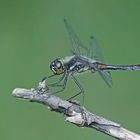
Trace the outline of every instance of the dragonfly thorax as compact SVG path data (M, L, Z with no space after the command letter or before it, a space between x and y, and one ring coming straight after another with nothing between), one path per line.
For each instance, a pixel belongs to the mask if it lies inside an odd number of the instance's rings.
M84 56L80 55L75 55L71 56L68 56L63 59L61 59L61 61L63 64L65 71L68 71L66 72L76 74L85 72L89 70L90 70L91 67L90 66L91 64L95 62L95 61L88 58Z
M54 74L59 75L63 73L64 73L64 66L60 59L59 58L55 59L52 63L51 61L50 68Z

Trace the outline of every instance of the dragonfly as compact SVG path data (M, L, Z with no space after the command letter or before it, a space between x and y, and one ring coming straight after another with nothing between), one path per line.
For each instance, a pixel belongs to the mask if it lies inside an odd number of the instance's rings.
M49 85L47 86L54 87L62 87L57 91L54 93L58 93L64 91L66 87L68 79L72 79L79 89L79 92L73 96L68 99L69 100L70 100L81 94L83 95L83 100L84 98L84 89L78 80L77 81L76 75L87 72L88 71L92 73L93 74L98 72L101 77L109 87L112 87L112 81L111 72L109 71L116 70L140 70L140 64L124 65L110 65L105 63L103 57L101 49L95 37L93 36L90 37L90 43L89 47L87 47L84 45L83 44L77 35L72 27L66 19L64 19L64 23L67 31L68 32L71 43L71 56L67 56L64 58L58 58L52 61L50 65L50 68L53 73L53 75L49 76L49 78L58 75L63 75L56 82ZM63 82L62 83L62 84L59 83Z

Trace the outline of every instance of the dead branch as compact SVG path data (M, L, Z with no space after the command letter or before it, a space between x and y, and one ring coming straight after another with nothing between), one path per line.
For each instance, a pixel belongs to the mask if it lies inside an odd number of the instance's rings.
M63 100L53 94L49 93L48 89L46 86L45 80L41 82L40 81L38 88L36 89L28 89L18 88L14 89L12 95L17 98L27 100L33 102L41 103L42 104L49 107L52 111L55 111L63 114L64 116L65 121L71 122L72 123L80 127L84 127L93 128L97 130L113 137L117 139L124 140L140 140L140 135L139 135L124 128L121 125L106 119L102 117L96 115L88 111L85 107L81 106L75 102L71 102Z

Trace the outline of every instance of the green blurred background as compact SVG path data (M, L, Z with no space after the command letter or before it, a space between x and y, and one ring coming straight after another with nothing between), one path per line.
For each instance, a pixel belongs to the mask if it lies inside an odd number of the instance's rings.
M55 58L70 55L70 42L63 21L66 16L80 37L84 44L89 45L89 35L95 35L103 51L106 62L113 64L123 64L140 63L140 0L0 0L0 62L1 66L0 71L0 85L0 140L28 140L65 139L69 140L73 139L82 140L88 139L101 140L111 140L115 139L91 129L82 129L63 121L63 117L59 114L50 111L45 107L41 105L24 101L16 100L11 94L14 88L19 87L29 88L37 86L40 79L46 75L52 74L49 68L50 62ZM112 72L114 84L112 88L108 88L98 75L91 75L90 73L77 77L83 85L86 91L85 106L90 111L119 123L126 128L135 132L140 133L140 71L119 71L117 72ZM77 90L70 80L64 94L59 95L63 97L68 97L70 92L76 92Z

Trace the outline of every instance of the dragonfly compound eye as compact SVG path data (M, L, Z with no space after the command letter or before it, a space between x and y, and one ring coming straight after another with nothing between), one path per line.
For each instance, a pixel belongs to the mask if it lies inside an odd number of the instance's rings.
M58 75L64 73L64 68L62 62L58 59L55 60L51 63L50 68L52 70L54 74Z

